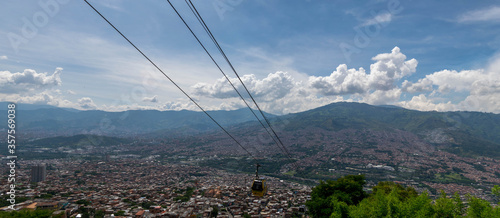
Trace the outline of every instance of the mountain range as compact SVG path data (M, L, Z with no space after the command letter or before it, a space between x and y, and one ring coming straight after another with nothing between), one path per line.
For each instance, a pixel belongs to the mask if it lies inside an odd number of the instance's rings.
M360 103L352 103L342 102L331 104L303 112L279 116L266 113L266 117L279 127L279 132L286 135L298 132L312 132L319 130L330 132L338 132L344 130L366 130L390 132L404 132L414 134L424 142L438 146L452 153L468 156L475 156L500 157L500 114L473 112L425 112L405 109L393 106L376 106ZM17 125L17 132L28 138L40 138L86 134L122 137L140 136L158 138L170 136L203 136L221 133L220 129L202 112L184 110L180 111L168 111L138 110L119 112L93 111L86 111L48 106L40 106L25 104L18 104L16 117ZM253 135L257 132L262 133L263 129L248 110L244 108L232 111L209 111L208 113L223 126L244 137ZM1 116L0 123L7 123L6 116ZM3 102L0 109L5 111L7 103Z
M202 112L185 110L177 111L134 110L119 112L110 112L95 110L82 111L68 108L60 108L43 105L18 104L16 112L17 130L20 133L31 135L36 138L50 136L68 136L80 134L90 134L112 136L127 137L150 133L166 134L181 133L181 135L189 135L218 128L214 122ZM244 108L231 111L207 111L220 125L227 126L247 122L256 119L248 109ZM3 101L0 105L0 111L7 109L7 103ZM7 123L7 116L1 116L0 123ZM275 115L264 113L269 118L274 117ZM256 114L260 115L257 110Z

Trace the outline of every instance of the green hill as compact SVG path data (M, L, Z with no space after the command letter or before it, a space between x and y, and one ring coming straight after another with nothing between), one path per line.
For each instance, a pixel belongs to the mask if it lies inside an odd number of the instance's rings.
M500 157L500 115L491 113L469 112L424 112L395 107L389 107L375 106L359 103L344 103L336 103L317 108L312 110L280 117L281 120L287 120L289 124L285 128L286 131L305 130L311 128L319 128L330 131L337 131L345 129L367 129L388 131L399 130L407 131L415 134L429 142L436 145L442 145L445 150L461 155L472 156L478 155L492 157ZM444 139L439 141L435 138Z

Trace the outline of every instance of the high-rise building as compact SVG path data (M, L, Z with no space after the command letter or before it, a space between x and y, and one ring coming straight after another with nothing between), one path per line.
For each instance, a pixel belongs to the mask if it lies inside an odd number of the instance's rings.
M31 182L40 182L45 180L46 178L46 165L44 164L38 164L40 165L35 165L31 167Z

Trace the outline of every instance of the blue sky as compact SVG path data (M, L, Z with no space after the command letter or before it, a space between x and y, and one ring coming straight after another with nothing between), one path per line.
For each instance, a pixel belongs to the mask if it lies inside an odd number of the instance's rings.
M340 101L361 102L378 105L395 105L411 109L447 111L465 110L500 113L500 3L496 1L404 1L390 0L368 1L321 1L317 0L277 1L226 0L198 1L193 2L239 73L264 110L278 114L293 113ZM150 109L167 110L196 109L194 105L95 13L84 1L51 0L16 1L11 0L1 3L0 12L0 101L13 101L22 103L43 104L81 109L96 109L114 111L133 109ZM241 108L243 104L208 57L194 39L166 1L96 0L90 2L183 88L209 110ZM236 79L194 17L184 1L172 0L173 3L236 84Z

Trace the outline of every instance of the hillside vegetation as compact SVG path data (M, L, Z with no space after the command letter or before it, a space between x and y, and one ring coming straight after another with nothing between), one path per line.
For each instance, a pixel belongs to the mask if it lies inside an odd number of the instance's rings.
M430 198L426 192L419 194L411 187L404 187L393 182L379 182L379 184L371 188L373 190L371 194L367 194L362 188L365 183L363 175L348 175L337 180L323 181L317 186L313 188L311 195L311 200L306 203L309 210L309 214L313 217L354 218L373 217L470 217L485 218L500 217L500 206L493 207L488 201L469 195L466 198L466 202L462 201L459 195L455 194L451 199L442 191L439 198L434 201Z

